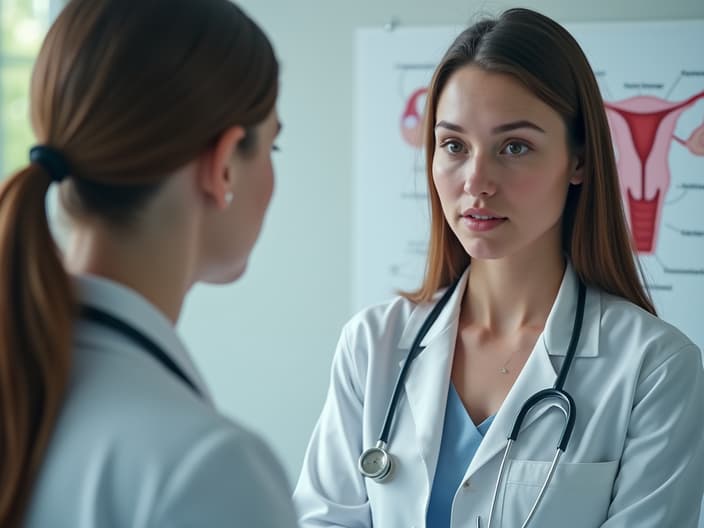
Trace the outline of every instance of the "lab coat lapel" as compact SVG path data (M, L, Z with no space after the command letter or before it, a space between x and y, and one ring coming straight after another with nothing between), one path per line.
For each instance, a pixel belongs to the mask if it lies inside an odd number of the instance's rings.
M421 455L426 467L428 482L431 482L435 471L442 434L449 382L456 339L459 313L466 286L467 272L465 273L436 321L431 327L421 344L424 348L410 366L405 382L405 390L408 403L414 423ZM415 335L435 303L418 307L411 317L400 342L403 348L409 351Z

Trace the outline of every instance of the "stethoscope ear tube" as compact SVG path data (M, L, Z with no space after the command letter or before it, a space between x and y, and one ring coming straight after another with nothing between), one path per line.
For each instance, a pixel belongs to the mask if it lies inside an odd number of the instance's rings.
M576 406L572 397L569 393L562 391L561 396L566 399L567 410L566 421L560 442L558 446L558 450L564 453L569 443L574 427L576 419Z
M583 323L585 306L586 292L586 286L580 279L578 287L578 294L577 307L574 320L572 332L570 340L563 364L558 374L554 387L555 389L562 390L564 386L567 376L570 370L571 364L574 358L580 337Z
M517 439L524 420L528 413L539 403L545 400L556 399L561 401L560 408L565 415L565 422L558 448L563 453L569 443L574 428L576 417L576 407L572 396L568 393L562 390L554 388L548 388L540 391L534 394L523 404L515 420L513 427L509 436L510 441L515 442Z

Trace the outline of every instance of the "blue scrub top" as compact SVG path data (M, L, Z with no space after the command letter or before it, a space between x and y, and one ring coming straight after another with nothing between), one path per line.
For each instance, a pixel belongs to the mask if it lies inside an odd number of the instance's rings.
M438 527L450 527L452 505L454 497L467 469L488 429L493 421L494 416L487 417L477 428L473 422L466 410L453 384L450 382L440 450L427 513L427 526Z

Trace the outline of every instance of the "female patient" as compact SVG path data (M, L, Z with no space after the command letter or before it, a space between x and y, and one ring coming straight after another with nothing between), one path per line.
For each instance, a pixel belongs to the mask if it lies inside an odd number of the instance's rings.
M556 22L529 10L513 9L492 20L480 21L458 36L435 71L427 96L426 153L432 227L426 275L419 290L361 312L344 327L335 358L328 397L311 440L294 497L303 527L521 527L527 525L542 528L696 527L704 482L704 380L699 350L684 335L659 319L639 279L622 208L607 120L593 72L575 40ZM526 418L504 466L501 460L520 407L534 394L561 382L574 400L574 431L552 477L550 469L565 419L552 400L537 406ZM377 444L400 370L408 364L384 447L393 463L387 476L384 453L378 448L360 459L361 453ZM421 330L441 295L446 303L430 326ZM532 515L542 484L551 480Z
M71 0L50 29L37 60L32 80L31 113L38 144L29 153L30 164L5 182L0 193L0 526L57 527L286 527L296 525L284 473L262 440L217 414L207 390L174 329L186 292L198 281L225 283L241 277L258 234L274 186L270 152L279 128L276 110L278 67L271 45L256 24L228 0ZM45 208L47 189L58 184L63 205L72 221L68 250L60 257L50 235Z

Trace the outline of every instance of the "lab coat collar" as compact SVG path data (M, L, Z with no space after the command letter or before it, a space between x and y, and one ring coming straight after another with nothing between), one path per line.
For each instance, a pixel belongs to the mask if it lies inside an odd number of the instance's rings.
M469 274L469 266L460 278L455 290L449 299L446 305L421 342L421 347L425 347L434 340L438 336L445 332L450 325L456 326L458 322L462 301L467 285ZM404 349L410 349L418 331L436 303L438 302L445 290L443 289L435 294L431 302L418 305L412 312L400 338L399 344L399 348Z
M163 350L182 370L193 383L207 401L211 402L212 398L203 379L178 335L172 323L153 305L137 292L121 284L105 278L87 274L73 276L79 302L98 308L120 319L144 334L160 346ZM79 321L79 332L82 325L95 325L88 321ZM122 338L132 343L126 336Z
M558 294L546 322L545 331L540 335L548 355L565 356L571 335L577 303L578 275L568 260ZM578 357L598 356L598 349L601 305L598 293L588 289L585 304L584 322L576 353ZM456 326L470 271L469 266L461 277L456 289L443 310L422 341L420 347L425 347L452 324ZM432 302L418 305L411 314L399 341L399 349L410 349L417 332L444 290L440 290L434 297Z
M457 335L460 310L469 274L469 268L461 278L456 290L422 342L424 349L411 365L405 383L406 394L414 421L422 457L426 466L428 482L432 482L441 440L449 382ZM578 277L568 261L558 294L547 319L545 327L522 371L496 416L467 471L468 476L485 464L503 449L519 409L532 394L554 384L557 374L549 355L564 356L571 336L577 302ZM587 289L584 320L576 355L580 357L598 356L600 302L598 292ZM400 340L400 348L409 350L418 330L437 300L437 296L433 303L420 304L412 313ZM546 405L540 407L525 419L525 429L550 408Z
M572 332L578 297L578 277L576 272L568 260L558 294L547 319L545 329L541 336L547 354L565 357ZM576 352L576 357L594 357L599 355L599 335L601 315L601 300L598 292L587 288L583 325Z

